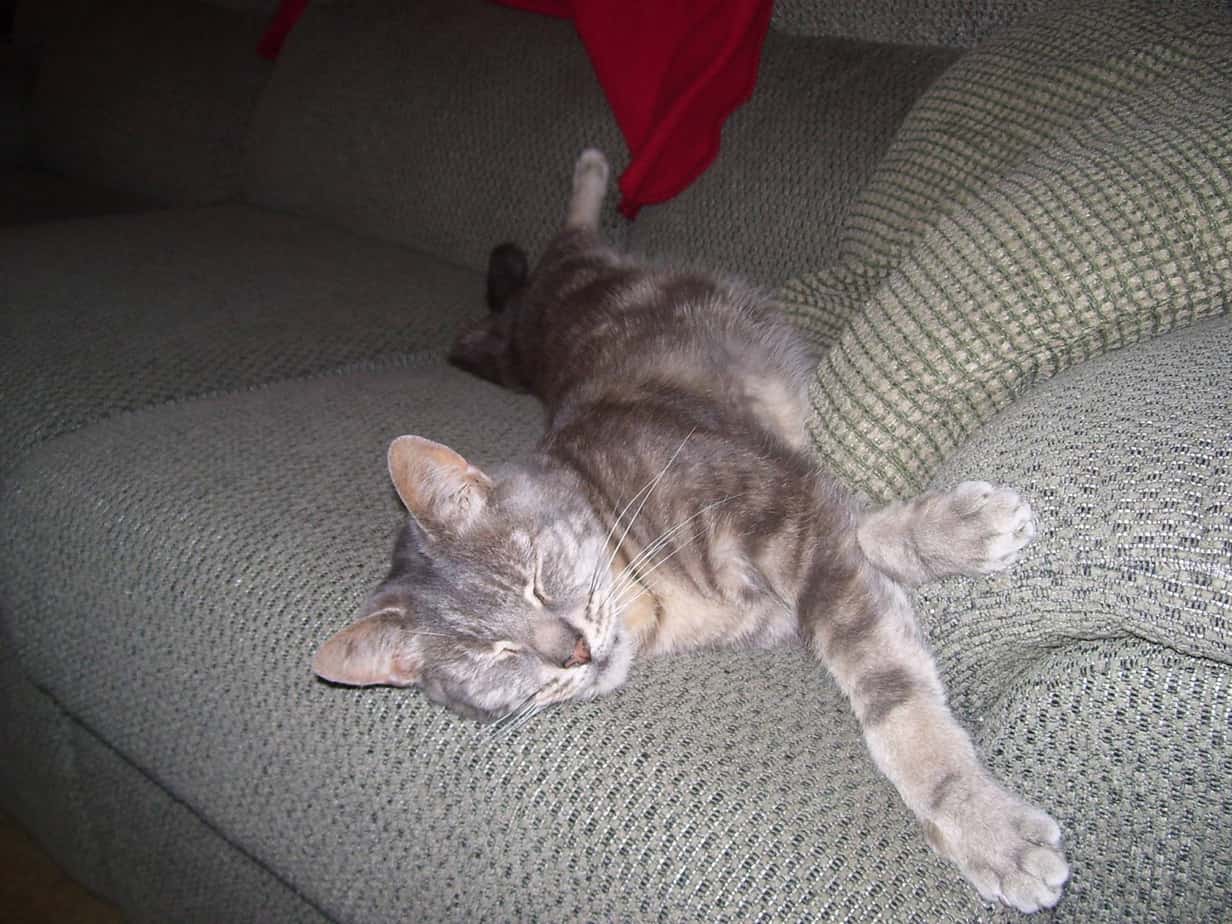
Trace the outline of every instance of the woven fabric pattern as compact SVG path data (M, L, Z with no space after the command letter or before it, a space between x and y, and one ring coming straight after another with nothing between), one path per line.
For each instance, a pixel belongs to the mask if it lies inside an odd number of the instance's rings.
M840 36L877 42L954 47L972 47L995 32L1035 12L1056 4L1057 0L927 0L876 0L855 4L841 0L779 0L775 5L772 27L788 33L818 36Z
M1232 837L1227 824L1232 805L1227 781L1232 770L1232 677L1226 665L1189 657L1144 642L1124 641L1066 646L1019 675L1015 688L982 713L964 713L974 725L975 736L994 771L1012 779L1016 774L1030 779L1030 789L1043 792L1065 834L1072 876L1059 905L1047 920L1062 922L1195 922L1219 924L1226 920L1232 888ZM1001 610L1001 626L1018 617L1014 611Z
M0 450L0 472L36 443L116 413L214 391L238 389L369 360L389 360L428 347L444 348L465 321L484 310L482 276L393 246L358 239L312 222L244 206L221 206L0 230L0 311L4 333L0 343L0 429L7 436Z
M923 588L920 598L946 620L935 634L939 651L963 665L953 694L996 698L1012 685L1026 653L1038 658L1067 641L1132 638L1213 663L1232 665L1232 336L1232 319L1225 316L1083 365L1032 392L994 420L938 472L933 485L944 486L970 477L1011 483L1033 502L1042 536L1010 572L979 581L957 580ZM990 635L997 613L1013 612L1013 623Z
M771 31L765 43L755 95L726 122L719 157L695 183L670 202L645 208L631 228L631 247L649 255L695 260L707 266L737 272L761 284L774 285L838 256L839 233L851 202L868 180L914 100L956 57L956 52L941 49L907 48L828 39L787 36Z
M89 806L91 831L96 837L108 871L106 893L124 912L126 921L136 924L206 924L242 920L271 924L325 924L330 920L265 864L219 838L218 832L185 805L116 754L112 747L78 724L71 727L74 762L84 799Z
M79 9L57 2L56 9L77 18L56 24L42 51L32 107L34 154L40 165L69 177L171 204L204 204L240 198L244 149L254 107L271 70L253 51L263 26L263 17L187 0L152 4L139 0L109 0Z
M0 806L31 832L73 879L118 904L129 922L204 924L243 920L274 924L314 924L327 920L274 874L238 850L147 775L140 772L24 678L11 643L7 640L0 652L0 772Z
M1040 536L1011 571L978 580L957 579L922 588L917 602L958 713L982 721L977 736L990 756L1009 748L1040 753L1029 772L1046 774L1046 791L1060 794L1075 875L1061 907L1067 920L1097 920L1109 896L1116 896L1118 920L1218 921L1225 917L1232 885L1227 857L1232 856L1232 793L1225 783L1232 768L1232 395L1232 318L1223 317L1087 362L1038 387L988 425L936 474L938 488L970 477L1013 484L1031 501L1040 523Z
M825 463L875 498L913 493L971 432L1035 382L1094 355L1225 310L1232 290L1232 21L1225 16L1184 15L1172 7L1129 4L1038 19L967 55L925 93L851 214L838 267L790 283L782 293L785 306L827 351L812 390L811 431Z
M0 807L53 852L56 860L74 880L101 894L106 884L105 862L93 833L89 809L83 794L72 741L72 722L69 716L28 680L20 664L7 622L0 626L0 755Z
M589 145L603 149L617 172L625 161L625 146L585 53L570 24L476 0L433 0L412 4L394 0L377 0L365 4L310 5L286 46L254 121L247 192L254 202L325 219L364 234L399 241L458 264L484 269L492 245L511 238L536 255L560 228L576 154ZM606 207L609 222L614 214L615 192Z

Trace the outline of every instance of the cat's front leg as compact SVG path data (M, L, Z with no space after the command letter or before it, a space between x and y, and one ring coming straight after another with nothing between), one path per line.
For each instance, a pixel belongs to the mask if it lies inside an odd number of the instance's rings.
M848 695L863 728L866 742L876 763L921 822L930 845L953 863L986 900L998 900L1027 913L1055 905L1068 875L1058 826L1048 815L1003 788L982 765L969 738L951 714L934 663L920 635L906 589L854 553L841 562L819 561L815 566L817 577L801 594L801 623L811 646Z
M912 586L950 575L976 576L1008 568L1036 535L1036 523L1030 507L1013 489L980 481L965 481L948 491L929 493L873 511L862 518L857 529L858 542L869 561L896 581Z

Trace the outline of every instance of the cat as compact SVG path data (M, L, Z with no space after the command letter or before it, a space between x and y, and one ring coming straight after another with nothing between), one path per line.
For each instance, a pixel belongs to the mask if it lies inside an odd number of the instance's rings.
M417 685L433 700L474 718L519 724L549 705L600 696L623 685L634 659L708 647L804 645L826 666L851 702L874 760L918 818L931 846L954 863L981 896L1028 912L1055 905L1069 873L1054 819L1001 787L979 761L971 740L950 713L936 668L914 619L911 588L954 573L975 576L1008 567L1036 534L1031 508L1012 490L977 481L870 510L810 457L804 422L812 356L763 295L738 281L640 264L603 243L598 223L610 171L602 153L587 149L577 161L564 225L532 274L520 249L508 244L493 251L488 281L489 315L457 339L452 361L497 383L537 395L546 409L546 433L531 459L483 472L443 444L413 434L396 438L387 452L390 478L410 517L396 543L391 570L352 624L322 644L312 663L317 676L342 685Z

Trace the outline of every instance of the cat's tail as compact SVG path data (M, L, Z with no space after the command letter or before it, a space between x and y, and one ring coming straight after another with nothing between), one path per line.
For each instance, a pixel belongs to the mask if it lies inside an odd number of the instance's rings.
M501 312L513 297L526 285L529 273L528 259L525 253L516 243L506 242L494 247L489 256L486 289L486 298L489 309L494 312Z

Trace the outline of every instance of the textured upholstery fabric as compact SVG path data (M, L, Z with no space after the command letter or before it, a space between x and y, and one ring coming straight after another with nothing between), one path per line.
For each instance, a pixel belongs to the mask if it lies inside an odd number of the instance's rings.
M1134 3L1037 19L966 55L923 96L850 217L843 244L844 263L787 285L783 303L819 341L835 343L823 357L812 393L811 432L826 464L875 497L887 498L915 491L964 437L1034 383L1090 356L1226 309L1232 294L1232 20L1223 14L1186 16L1170 7Z
M719 158L696 182L673 201L644 209L630 231L631 246L650 255L690 259L716 268L739 273L763 284L776 284L836 257L840 226L850 204L885 151L898 125L918 95L957 56L951 51L786 36L771 32L765 44L757 88L749 103L735 112L725 127Z
M972 919L980 908L975 896L926 846L909 814L865 755L856 724L839 692L816 665L799 653L726 654L647 664L620 696L556 711L505 738L430 704L416 691L338 689L315 681L307 669L314 646L347 621L383 570L400 513L383 471L386 440L404 430L439 438L480 464L525 451L542 428L537 404L427 360L407 369L301 381L119 417L43 445L10 477L0 543L8 550L0 586L26 668L74 715L245 853L274 870L333 920L779 920L785 917L844 920ZM49 568L59 578L48 587L39 581Z
M310 6L286 44L254 125L248 192L255 202L327 219L363 233L400 241L452 261L481 269L493 244L512 238L537 255L562 222L574 160L585 146L600 147L618 172L625 161L624 146L580 42L568 23L473 0L431 0L413 5L395 0L378 0L360 5Z
M233 389L448 344L461 324L482 310L483 277L397 247L361 240L318 224L246 206L220 206L197 210L165 211L9 229L0 233L0 275L4 337L0 341L0 426L7 437L0 451L0 471L33 444L118 412L213 391Z
M10 646L0 651L0 792L0 805L50 850L63 868L77 881L119 905L129 922L214 924L239 920L275 924L311 924L326 920L289 886L234 846L148 776L139 771L21 675Z
M1215 921L1226 917L1232 881L1227 857L1232 856L1232 788L1232 567L1232 318L1224 317L1083 364L1038 387L996 418L936 474L938 487L974 477L1014 484L1032 502L1041 534L1014 569L988 579L948 581L921 589L919 606L957 708L968 717L999 715L999 726L980 729L987 754L1035 746L1042 754L1022 773L1045 772L1048 791L1058 793L1074 865L1073 882L1061 904L1064 920L1097 920L1101 903L1116 895L1113 920Z
M778 0L772 22L774 28L793 34L836 36L891 43L959 47L972 47L999 30L1031 14L1058 4L1060 0L873 0L854 4L846 0Z
M93 830L88 802L82 790L79 769L73 746L72 718L29 681L19 663L7 621L0 630L0 807L55 853L56 858L69 875L93 891L102 892L106 885L103 860Z
M253 52L263 25L263 17L207 5L196 0L150 3L139 0L109 0L92 3L67 26L49 36L41 53L32 109L34 153L40 165L69 177L175 204L203 204L241 197L243 153L252 110L269 74L269 66Z
M126 920L135 924L213 924L246 920L263 924L324 924L329 920L294 888L219 832L168 792L117 754L109 744L78 724L70 730L84 800L88 801L91 825L106 867L105 893L124 910Z

